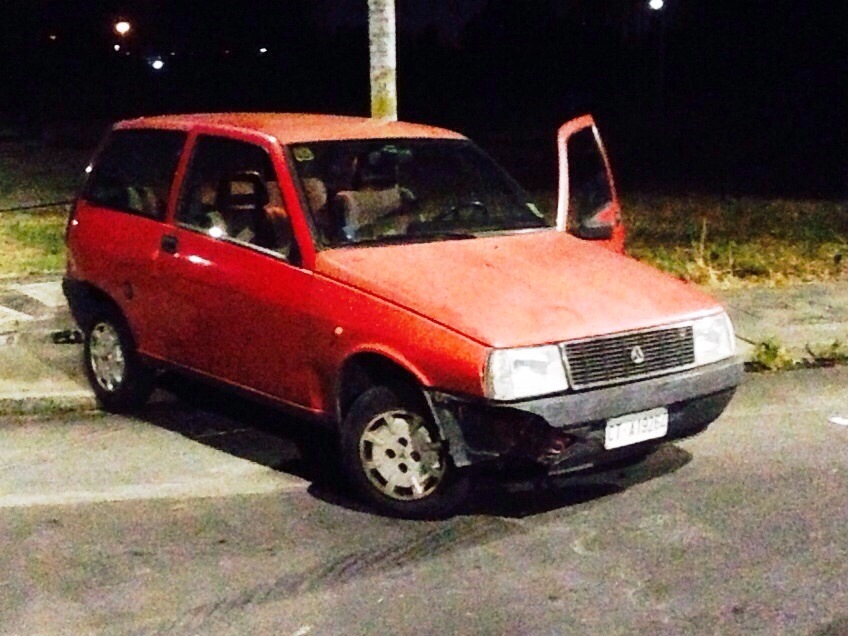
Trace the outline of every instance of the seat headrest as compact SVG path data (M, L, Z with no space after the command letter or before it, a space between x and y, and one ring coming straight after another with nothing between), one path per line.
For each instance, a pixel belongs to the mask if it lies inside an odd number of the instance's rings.
M328 196L326 185L320 178L306 178L302 180L304 192L309 206L312 211L316 212L322 209L326 205Z
M399 187L394 187L380 190L358 191L345 191L337 193L337 198L341 201L344 211L345 226L354 231L364 226L372 224L378 220L398 210L403 205Z

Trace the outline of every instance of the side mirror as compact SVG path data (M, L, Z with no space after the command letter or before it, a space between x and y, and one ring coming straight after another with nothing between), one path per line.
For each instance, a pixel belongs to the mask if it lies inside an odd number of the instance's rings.
M620 253L624 253L624 229L620 219L620 203L617 196L609 163L599 133L592 117L587 114L565 123L558 131L557 142L559 161L559 190L557 216L557 230L568 232L581 239L599 241L604 247Z
M615 227L614 225L604 221L600 221L595 217L581 220L573 229L573 234L579 238L589 240L608 240L612 238Z

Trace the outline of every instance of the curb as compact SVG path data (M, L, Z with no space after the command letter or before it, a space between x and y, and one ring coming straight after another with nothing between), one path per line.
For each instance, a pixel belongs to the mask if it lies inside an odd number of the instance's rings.
M77 390L24 396L0 396L0 416L19 416L68 413L77 413L95 411L99 409L98 404L93 393L87 390L81 389Z

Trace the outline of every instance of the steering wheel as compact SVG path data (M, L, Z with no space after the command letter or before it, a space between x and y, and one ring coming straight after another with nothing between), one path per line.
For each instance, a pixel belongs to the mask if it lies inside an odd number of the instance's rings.
M475 213L480 213L481 220L485 221L489 221L489 211L485 204L477 200L473 201L463 202L454 206L435 215L429 222L434 223L468 220L473 217Z

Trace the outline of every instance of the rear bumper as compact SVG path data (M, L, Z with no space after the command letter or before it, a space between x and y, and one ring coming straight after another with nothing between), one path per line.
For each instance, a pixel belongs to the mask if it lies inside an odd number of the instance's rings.
M659 443L693 435L702 431L724 411L743 377L743 368L740 360L732 359L683 372L642 381L518 402L504 403L459 397L436 391L426 392L436 420L449 442L453 461L460 467L491 460L510 459L534 462L543 465L551 472L567 471L588 464L606 463L644 452ZM669 412L669 427L666 437L609 451L604 448L606 419L664 406Z

